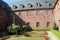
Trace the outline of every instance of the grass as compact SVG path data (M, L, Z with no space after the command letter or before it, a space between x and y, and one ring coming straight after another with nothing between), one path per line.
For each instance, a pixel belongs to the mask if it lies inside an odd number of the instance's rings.
M47 30L45 31L50 31L50 28L32 28L34 32L35 31L42 31Z
M52 34L53 32L60 40L60 32L55 30L51 29Z
M44 40L44 35L42 36L40 35L44 34L44 31L32 31L30 32L26 32L31 35L31 37L27 37L23 35L21 35L18 37L11 36L11 38L5 40Z
M41 35L45 35L44 32L45 31L30 31L32 32L28 32L28 34L36 34Z
M12 37L6 40L44 40L44 37L26 37L20 36L22 37Z

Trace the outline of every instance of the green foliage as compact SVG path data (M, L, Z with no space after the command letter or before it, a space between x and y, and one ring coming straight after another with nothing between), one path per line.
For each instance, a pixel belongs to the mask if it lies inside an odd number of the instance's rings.
M22 28L23 26L23 30L27 31L31 31L33 29L31 28L27 25L23 25Z
M55 30L59 30L57 25L56 24L55 22L54 25L53 29Z
M52 34L53 32L60 40L60 32L56 30L51 29Z
M8 32L12 34L18 34L18 32L20 29L21 28L17 25L13 25L15 26L11 26L7 27Z

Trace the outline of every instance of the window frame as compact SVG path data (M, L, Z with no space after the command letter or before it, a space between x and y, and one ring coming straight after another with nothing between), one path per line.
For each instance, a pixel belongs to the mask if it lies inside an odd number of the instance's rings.
M40 26L40 22L36 22L36 27L39 27Z
M47 24L46 25L49 29L50 25L50 22L46 22Z
M27 16L30 16L30 11L27 11Z
M42 6L39 2L35 3L37 4L37 7L41 7Z
M49 14L49 10L46 10L46 14Z
M20 8L24 8L26 7L22 4L20 4Z
M13 5L13 9L17 9L18 7L19 6Z
M31 8L34 6L30 3L28 3L28 7Z
M40 13L40 11L38 10L36 10L36 15L39 15Z

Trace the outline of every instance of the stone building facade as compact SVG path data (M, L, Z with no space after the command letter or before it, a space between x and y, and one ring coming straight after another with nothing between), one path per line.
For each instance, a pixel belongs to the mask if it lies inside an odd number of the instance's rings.
M29 25L31 28L53 28L55 22L60 29L60 3L59 2L60 2L60 0L52 0L52 1L51 0L33 0L31 1L32 0L22 1L23 2L9 3L8 5L10 6L7 6L7 9L9 9L8 12L10 16L9 16L9 20L7 21L9 25L9 23L12 23L13 22L13 18L15 16L15 19L14 20L15 20L15 22L17 25L25 25L26 24ZM9 8L10 8L10 9ZM5 12L4 13L5 13ZM2 21L2 20L1 21Z
M56 23L60 31L60 0L58 0L55 6L54 11L54 20Z
M23 24L24 26L24 23L28 25L32 28L45 28L43 27L49 28L53 28L54 24L54 12L53 14L54 7L57 1L58 0L51 0L53 1L49 0L31 0L33 1L29 0L27 1L20 2L7 4L11 7L11 10L8 11L11 11L12 9L14 16L15 14L15 23L20 25ZM11 13L10 13L11 15L13 14ZM21 20L22 20L22 21L21 22Z

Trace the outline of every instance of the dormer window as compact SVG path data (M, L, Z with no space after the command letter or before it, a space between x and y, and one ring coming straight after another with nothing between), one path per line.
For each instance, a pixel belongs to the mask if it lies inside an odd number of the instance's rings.
M41 7L42 5L39 3L37 3L37 7Z
M52 4L49 4L50 7Z
M29 3L28 2L28 6L29 8L33 7L33 5Z
M20 8L24 8L25 6L22 4L20 4Z
M13 9L17 9L17 6L15 5L13 5Z
M47 1L44 3L47 3L50 7L52 4Z

